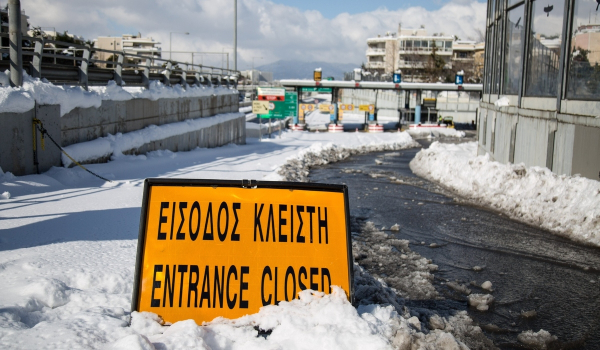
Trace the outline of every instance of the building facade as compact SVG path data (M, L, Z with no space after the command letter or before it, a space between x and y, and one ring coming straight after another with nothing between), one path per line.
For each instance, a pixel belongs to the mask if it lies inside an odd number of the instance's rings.
M403 81L414 82L422 82L427 81L431 82L444 81L453 76L455 71L464 70L467 81L480 82L483 68L483 53L486 43L477 43L473 41L456 41L453 36L447 36L442 33L435 33L430 36L424 28L416 29L404 29L399 26L398 31L394 33L387 32L385 36L367 39L367 61L364 68L373 75L390 78L394 72L401 71L403 75ZM476 68L479 63L479 69Z
M505 163L522 163L528 166L545 166L557 174L579 175L598 180L600 175L600 65L598 61L598 29L600 25L596 21L596 3L584 0L550 0L543 3L531 0L511 1L488 1L486 45L484 75L484 92L478 116L479 130L479 154L488 153L495 160Z
M99 37L94 40L94 47L100 49L115 51L122 51L128 54L139 55L147 57L161 58L161 52L160 43L155 41L150 37L142 37L139 32L137 35L125 34L120 37ZM96 51L95 54L97 59L107 61L116 60L116 57L111 53ZM141 62L141 59L137 60L134 59L135 63Z

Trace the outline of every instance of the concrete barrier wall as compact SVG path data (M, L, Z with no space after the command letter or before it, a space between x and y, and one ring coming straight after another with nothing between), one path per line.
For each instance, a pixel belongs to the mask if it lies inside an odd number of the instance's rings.
M160 125L224 113L239 112L237 94L198 97L161 99L155 101L144 99L137 99L126 101L103 101L102 106L98 108L77 108L60 118L60 105L39 105L33 110L23 113L0 113L0 166L4 172L11 172L18 176L36 173L38 169L34 166L32 122L35 116L42 121L48 132L60 146L64 146L87 141L117 133L125 133L145 128L150 125ZM216 147L231 143L245 144L246 135L244 115L240 118L212 126L206 129L172 137L147 144L128 153L145 153L152 150L167 149L174 151L184 151L199 147ZM61 166L61 151L46 138L45 150L41 150L41 139L38 131L37 136L39 171L44 172L54 166ZM101 159L94 162L106 161L108 159Z
M175 152L192 150L197 147L204 148L212 148L217 147L231 143L242 144L246 144L246 137L245 116L241 115L239 118L211 126L200 130L187 133L148 143L134 150L129 151L128 154L142 154L156 150L170 150Z
M511 156L514 156L513 150L515 149L516 135L516 127L518 120L518 116L515 114L506 114L501 118L497 118L496 121L494 152L494 159L503 163L512 162Z
M156 101L145 99L135 99L127 101L103 101L101 108L76 108L61 118L62 132L61 137L63 146L92 140L101 137L105 137L109 134L124 133L141 129L150 125L161 125L174 122L232 112L238 112L239 108L237 94L209 96L191 98L178 98L160 99Z
M493 104L482 102L480 106L481 110L480 114L479 155L489 153L494 160L504 163L522 163L528 166L536 166L547 167L557 174L572 175L577 174L592 179L598 180L600 176L600 124L598 118L564 114L549 111L510 107L497 107ZM494 138L494 147L490 146ZM511 160L511 153L515 155Z
M43 143L39 132L36 132L36 141L37 149L38 167L34 166L33 134L32 123L35 116L42 121L48 132L52 135L60 137L60 107L57 105L43 105L24 113L0 113L0 166L4 172L11 172L16 175L23 175L37 173L38 168L41 173L56 165L60 165L60 150L46 137Z

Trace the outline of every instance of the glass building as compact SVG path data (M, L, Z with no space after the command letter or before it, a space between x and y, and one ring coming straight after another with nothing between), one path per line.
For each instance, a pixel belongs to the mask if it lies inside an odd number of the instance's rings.
M598 180L600 176L600 11L596 0L547 0L543 2L531 0L488 0L486 43L484 75L484 92L479 115L479 154L489 153L495 160L506 163L523 163L528 166L544 166L559 174L573 175L577 174Z

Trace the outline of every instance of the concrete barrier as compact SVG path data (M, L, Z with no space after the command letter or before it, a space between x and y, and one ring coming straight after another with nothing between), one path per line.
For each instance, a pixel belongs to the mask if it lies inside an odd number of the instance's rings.
M0 113L0 166L4 172L11 172L18 176L37 173L38 169L34 165L32 121L36 117L42 121L49 134L63 147L108 136L108 134L125 133L145 128L150 125L162 125L189 119L206 118L219 114L237 112L239 110L237 94L161 99L155 101L144 99L134 99L126 101L103 101L100 108L76 108L60 118L60 105L37 105L35 109L24 113ZM184 151L199 147L217 147L230 143L245 144L246 132L244 115L239 118L215 125L208 128L152 142L128 153L140 154L159 149L168 149L174 151ZM39 171L44 172L54 166L61 166L61 151L46 138L45 150L41 149L41 133L37 132ZM97 159L92 162L104 162L108 159Z
M482 102L479 117L479 142L478 155L489 153L494 160L504 163L522 163L528 166L536 166L547 167L557 174L572 175L578 174L588 178L598 180L600 175L600 158L597 153L600 148L600 118L596 117L562 113L553 111L529 108L518 108L514 106L498 107L491 103Z

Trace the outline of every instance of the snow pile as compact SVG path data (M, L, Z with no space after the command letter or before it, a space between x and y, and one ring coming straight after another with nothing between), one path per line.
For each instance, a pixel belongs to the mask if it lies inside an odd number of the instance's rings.
M105 137L64 147L65 151L74 159L79 162L84 162L111 156L120 157L124 152L138 148L148 143L199 130L240 117L240 113L228 113L206 118L200 118L162 125L158 126L154 125L149 126L143 129L123 134L119 133ZM66 155L62 154L62 162L65 167L69 167L73 163Z
M520 333L517 337L517 340L525 345L530 348L535 349L547 349L549 345L553 342L557 341L557 337L552 335L547 331L540 329L540 331L536 332L531 331L531 330Z
M510 105L510 101L508 97L505 96L497 100L494 104L494 105L498 107L502 107L509 106Z
M441 128L419 127L414 128L410 128L408 131L409 134L414 137L447 137L462 138L466 136L466 133L463 131L459 131L453 128Z
M432 283L434 278L431 272L437 271L438 266L433 264L431 260L426 259L409 249L409 241L397 239L377 229L372 222L367 222L363 227L360 234L354 236L352 244L353 256L359 265L372 271L377 271L373 276L383 281L402 297L419 300L428 299L435 299L438 295Z
M44 105L61 105L61 116L78 107L86 108L91 107L100 107L102 99L98 93L91 91L85 91L82 87L74 86L59 86L51 84L46 79L33 78L23 72L23 86L18 88L8 87L0 87L0 110L7 112L24 113L34 108L35 102ZM9 76L10 72L6 70L3 75Z
M89 92L78 86L53 85L45 79L33 78L24 71L23 76L23 87L14 88L9 86L9 73L7 69L4 73L0 73L0 111L5 112L24 113L34 108L35 102L42 105L60 105L61 117L76 108L100 107L103 100L125 101L134 98L147 98L153 100L164 98L196 97L214 95L238 94L237 90L224 87L211 88L191 86L184 90L179 84L169 88L158 81L152 81L148 90L142 87L122 88L113 81L109 81L106 87L91 87Z
M297 156L289 158L286 163L277 170L283 181L287 181L308 182L309 169L314 166L327 164L343 160L353 155L379 151L394 150L399 150L421 146L416 142L406 133L398 133L396 138L393 142L349 145L338 145L331 143L324 145L321 143L315 143L309 148L300 152Z
M334 287L331 295L306 290L299 293L299 299L261 308L259 313L232 320L219 318L200 327L190 320L176 323L168 327L161 325L161 321L154 315L147 313L132 313L132 329L140 334L126 337L111 345L109 349L130 349L133 345L143 349L176 349L185 344L186 348L209 349L320 349L425 349L429 348L444 349L468 349L465 344L457 340L452 334L437 329L426 334L420 332L420 324L416 316L408 319L399 315L392 306L371 305L354 308L347 300L343 290ZM259 329L265 337L259 336ZM414 318L419 326L414 326Z
M0 198L5 199L10 199L11 195L10 192L6 191L4 191L0 196Z
M488 310L490 305L494 302L495 299L492 295L488 294L469 294L468 299L469 305L474 307L478 309L476 310L482 311L486 311Z
M438 182L471 201L498 210L514 219L544 228L561 235L584 243L600 246L600 182L577 176L555 175L548 168L536 167L526 167L522 164L503 164L490 160L489 155L476 156L477 143L453 144L442 144L435 141L429 149L421 150L411 162L410 166L414 173L430 180Z
M150 85L148 89L141 87L125 87L121 89L130 94L135 98L143 98L155 101L161 98L172 98L199 97L217 95L238 94L238 90L222 87L188 86L185 90L181 85L165 86L162 82L154 80L156 81L151 81Z

